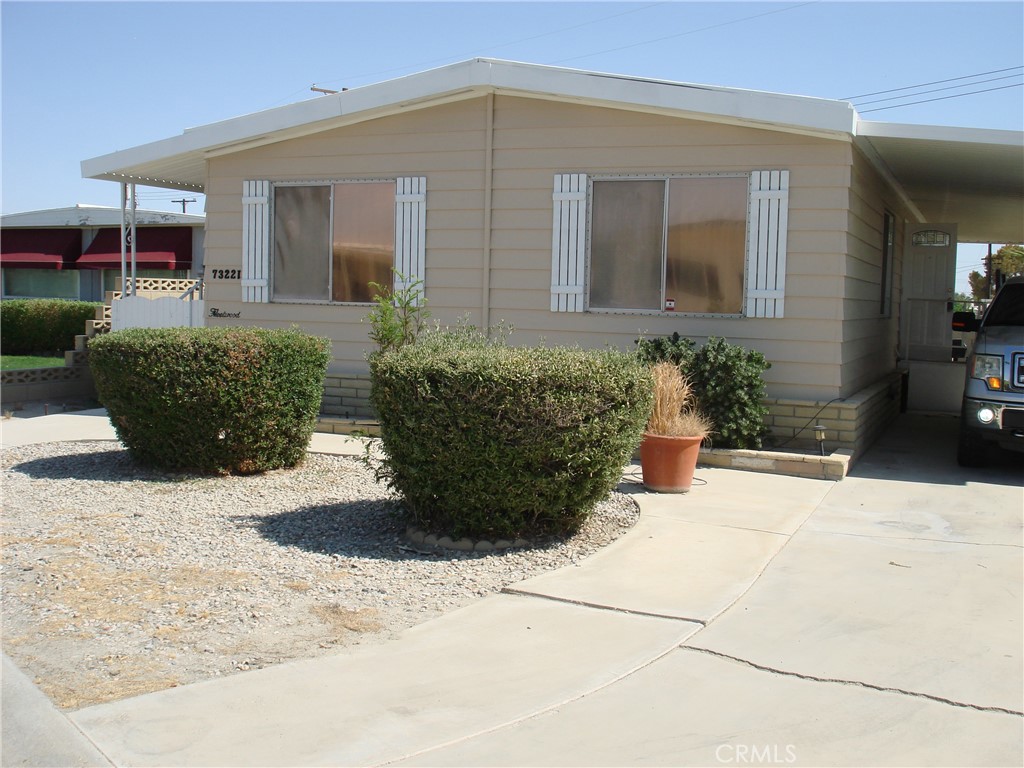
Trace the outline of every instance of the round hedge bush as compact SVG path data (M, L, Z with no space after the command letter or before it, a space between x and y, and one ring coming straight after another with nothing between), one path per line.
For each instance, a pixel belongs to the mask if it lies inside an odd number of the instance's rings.
M557 536L576 531L596 504L610 493L640 441L652 405L651 373L633 357L613 350L587 351L576 348L517 348L489 342L466 332L435 332L420 336L413 344L371 356L371 399L380 420L384 458L378 476L401 496L409 523L436 534L505 539Z
M177 328L169 329L129 329L94 338L89 345L89 362L100 401L106 408L117 435L136 460L167 470L203 473L252 473L294 466L302 460L315 427L329 355L329 342L294 330L268 330L249 328Z

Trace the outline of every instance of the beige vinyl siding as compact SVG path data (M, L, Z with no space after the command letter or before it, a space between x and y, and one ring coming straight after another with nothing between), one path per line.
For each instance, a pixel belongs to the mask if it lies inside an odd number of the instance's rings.
M567 343L632 350L639 334L662 335L676 331L702 341L713 334L762 351L773 364L766 375L770 396L826 401L851 392L851 382L875 375L858 361L871 357L862 347L875 328L844 338L845 313L877 303L877 287L871 292L869 225L855 225L865 245L854 246L850 187L855 169L850 142L549 100L494 95L489 293L483 297L484 202L488 113L486 97L430 107L211 159L207 192L207 269L239 267L241 259L241 190L244 179L323 180L421 175L427 178L426 290L431 314L448 324L465 315L478 323L486 300L491 323L514 324L513 343ZM718 173L775 169L790 171L785 318L775 319L598 313L551 313L552 181L556 173L617 174ZM295 304L243 304L238 282L209 280L207 305L242 317L208 321L286 327L293 323L332 340L335 359L331 371L364 371L367 342L366 307ZM869 184L862 194L870 210L879 191ZM852 287L857 297L849 306L843 296Z
M852 179L850 193L847 257L844 272L844 289L843 312L844 317L842 394L850 395L875 382L895 370L898 335L898 313L902 266L903 236L907 214L902 205L883 180L859 151L851 148ZM883 217L886 209L895 216L895 227L890 314L882 315L881 305Z
M640 113L505 96L495 98L494 173L495 192L492 225L491 319L512 322L518 342L578 343L592 348L610 344L629 351L640 334L659 335L676 332L702 340L714 334L762 351L774 364L766 376L770 395L829 400L837 395L841 382L841 270L846 241L849 164L847 143L740 127L716 125ZM786 318L769 320L604 313L550 313L551 183L554 173L585 172L592 178L603 174L747 172L766 169L786 169L791 171Z
M427 176L427 245L426 268L430 312L450 323L468 312L471 322L480 317L482 230L483 226L484 146L486 118L483 99L450 104L380 119L211 159L207 195L207 275L210 268L239 268L242 238L241 191L245 179L285 181L368 179L418 175ZM332 373L365 371L365 353L370 350L366 317L369 307L298 303L242 303L239 282L208 280L207 306L242 315L237 319L208 319L209 324L243 324L285 328L297 324L306 331L331 339L333 356Z

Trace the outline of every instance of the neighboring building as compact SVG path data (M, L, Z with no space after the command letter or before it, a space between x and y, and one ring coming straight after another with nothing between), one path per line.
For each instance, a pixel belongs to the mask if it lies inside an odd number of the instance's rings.
M102 301L106 291L120 290L121 266L120 208L78 205L73 207L0 215L0 263L3 298L60 298ZM205 216L141 210L136 211L137 255L136 275L140 277L185 278L199 276L202 269Z
M946 302L952 299L956 243L1024 241L1024 141L1020 132L867 123L845 102L479 59L197 128L158 142L82 162L83 176L207 194L206 284L207 322L283 327L295 324L334 342L325 412L361 416L365 389L338 387L338 379L366 375L368 281L389 282L391 268L422 283L433 316L447 323L467 314L473 324L512 323L515 343L548 342L631 349L638 335L720 336L763 352L773 366L766 376L775 432L790 436L817 416L843 444L860 451L899 408L901 372L909 369L910 388L948 376L951 342Z

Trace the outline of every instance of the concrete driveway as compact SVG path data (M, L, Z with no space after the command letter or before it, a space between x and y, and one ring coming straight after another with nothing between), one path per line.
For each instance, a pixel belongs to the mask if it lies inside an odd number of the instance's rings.
M71 712L70 725L114 765L1008 765L1024 764L1024 603L1022 599L1024 472L1017 458L982 471L959 470L954 463L955 418L905 417L840 483L715 469L699 470L700 484L685 496L652 495L629 485L643 509L636 529L582 564L522 582L513 589L412 629L390 644L349 649L324 659L292 663Z

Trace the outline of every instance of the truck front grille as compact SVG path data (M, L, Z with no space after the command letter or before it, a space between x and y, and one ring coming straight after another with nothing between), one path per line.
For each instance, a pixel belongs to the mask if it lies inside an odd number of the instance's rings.
M1011 370L1013 386L1019 389L1024 389L1024 352L1017 352L1013 354L1011 361Z
M1016 409L1004 408L1002 412L1002 428L1009 429L1017 430L1024 429L1024 410Z

